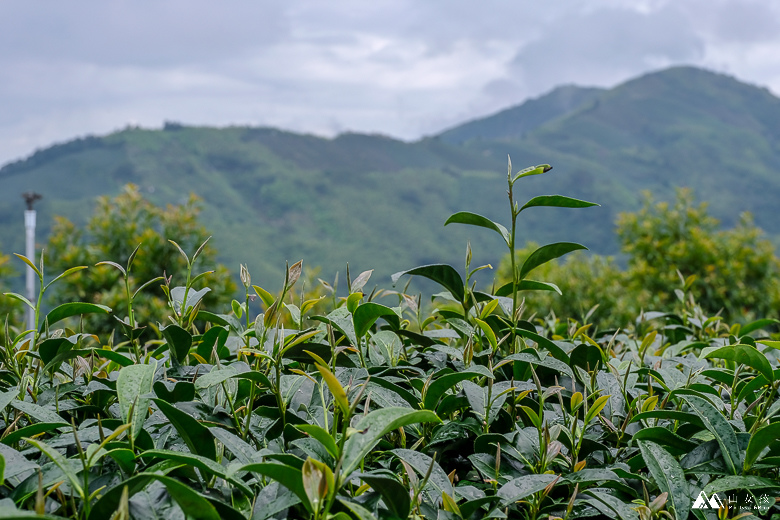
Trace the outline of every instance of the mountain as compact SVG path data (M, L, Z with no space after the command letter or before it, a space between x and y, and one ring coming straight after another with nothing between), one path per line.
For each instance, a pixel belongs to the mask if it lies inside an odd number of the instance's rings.
M488 140L497 140L520 139L527 133L592 101L605 91L605 89L580 87L572 85L558 87L544 95L534 99L530 99L518 106L509 108L487 117L462 124L439 134L438 138L448 143L459 145L473 139Z
M489 141L472 140L464 146L478 154L504 156L508 153L524 162L544 159L564 171L556 180L562 185L577 186L577 192L619 211L632 210L640 204L640 191L649 190L661 198L670 198L675 186L690 186L701 200L708 201L712 213L728 225L734 224L741 212L752 211L758 225L772 235L780 235L780 222L775 217L772 208L780 195L780 100L765 89L742 83L731 77L691 67L676 67L634 79L607 91L562 117L556 118L515 140L508 135Z
M237 272L238 262L248 263L254 279L262 285L277 286L286 260L321 266L323 278L330 278L349 261L352 272L374 268L376 282L386 286L388 274L426 263L443 262L462 265L467 240L471 240L475 262L496 264L504 252L501 240L486 230L459 226L441 227L450 213L467 209L506 223L506 156L511 155L515 170L538 163L552 163L554 172L518 183L519 199L546 193L559 193L601 203L602 207L583 210L532 209L521 214L521 241L576 240L603 254L618 251L612 225L618 212L638 209L642 190L649 190L661 198L671 198L675 186L691 186L699 198L710 201L712 213L732 225L742 211L753 211L757 223L773 237L780 235L780 225L771 209L780 192L780 100L767 91L723 75L688 67L677 67L639 77L608 90L563 86L541 97L480 120L468 122L436 136L409 143L379 135L345 134L329 139L266 128L234 127L218 129L167 124L161 131L130 128L102 137L89 137L50 147L0 169L0 251L23 251L22 192L34 189L45 196L38 206L42 238L56 213L80 222L85 221L95 196L116 193L124 183L134 182L156 203L180 202L192 191L203 198L203 221L212 232L222 261Z

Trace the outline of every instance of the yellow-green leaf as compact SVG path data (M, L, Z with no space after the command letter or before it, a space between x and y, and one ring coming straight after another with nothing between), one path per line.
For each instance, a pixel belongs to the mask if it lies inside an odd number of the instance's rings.
M334 374L326 367L320 364L316 364L317 368L327 385L333 395L336 402L344 414L347 414L349 410L349 404L346 393L344 389Z
M605 406L609 399L610 395L606 395L598 398L589 409L585 416L584 422L586 425L598 415Z

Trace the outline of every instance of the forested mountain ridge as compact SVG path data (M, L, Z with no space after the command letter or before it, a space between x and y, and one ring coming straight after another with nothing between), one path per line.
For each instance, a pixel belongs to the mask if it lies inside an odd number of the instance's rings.
M461 265L467 239L471 239L476 261L496 262L502 252L500 240L476 229L441 227L450 213L467 209L504 222L506 158L510 154L516 170L531 164L551 163L555 171L522 184L529 194L561 193L601 203L601 207L581 211L523 212L521 237L532 241L574 240L604 254L617 251L612 230L616 213L638 208L641 190L649 190L661 198L669 198L675 186L691 186L700 199L710 201L712 213L731 225L742 211L753 211L757 223L774 236L780 233L780 225L771 209L780 194L780 100L767 91L719 74L688 67L678 67L639 77L608 90L565 86L522 105L415 142L405 142L384 136L348 133L329 139L268 128L231 127L225 128L191 127L170 123L160 130L129 128L101 137L88 137L48 148L0 169L0 248L4 253L23 251L22 191L40 191L39 242L43 242L53 215L62 214L77 222L86 221L92 199L101 194L115 194L127 182L135 183L156 203L181 202L191 191L203 198L203 222L211 230L222 261L237 272L238 263L248 263L254 280L277 279L286 259L323 267L322 277L329 278L348 261L355 271L376 268L376 282L386 284L382 276L423 263L444 262Z

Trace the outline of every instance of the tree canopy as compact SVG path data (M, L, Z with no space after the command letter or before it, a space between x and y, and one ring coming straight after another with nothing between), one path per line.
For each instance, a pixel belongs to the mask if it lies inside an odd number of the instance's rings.
M186 262L170 239L174 240L186 252L193 253L209 236L208 230L198 221L199 199L193 194L182 204L158 207L145 198L137 186L128 183L116 197L103 196L98 198L92 215L83 228L63 217L57 217L45 249L49 272L62 271L75 265L87 265L89 269L71 276L58 283L57 301L82 301L106 305L112 308L116 316L122 318L127 314L125 292L120 271L109 265L95 265L100 262L111 261L124 266L135 249L139 247L129 274L129 287L137 287L158 276L173 277L172 287L186 272ZM203 301L212 308L225 307L224 312L229 311L231 298L236 289L236 285L226 267L215 261L216 252L207 245L194 263L197 271L214 270L202 283L211 289ZM159 284L154 284L138 295L132 306L139 314L149 317L148 324L155 328L157 323L164 323L168 310L168 301ZM90 324L101 332L112 331L117 321L103 318L90 318L103 320L100 324Z

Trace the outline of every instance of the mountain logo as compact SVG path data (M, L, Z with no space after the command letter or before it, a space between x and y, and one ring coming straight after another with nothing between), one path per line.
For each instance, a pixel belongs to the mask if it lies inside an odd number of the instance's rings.
M723 503L717 494L713 494L709 499L706 495L702 490L699 495L693 504L691 508L700 509L707 509L711 508L718 509L723 507Z

